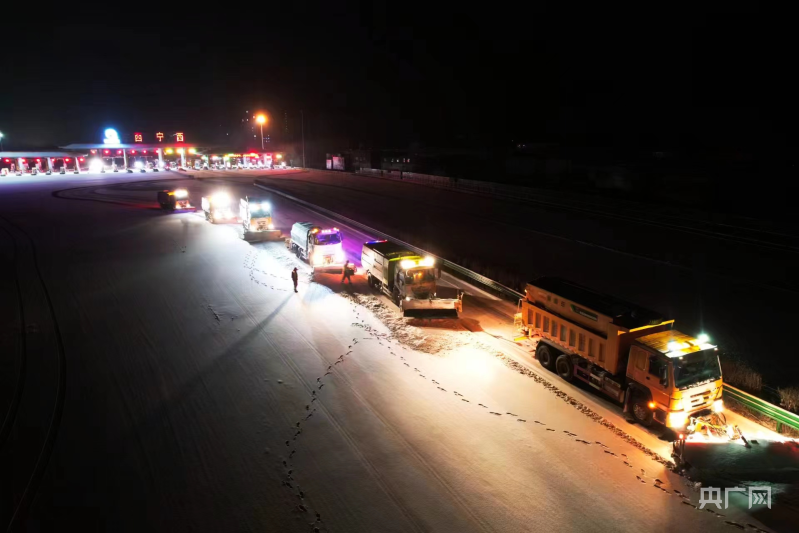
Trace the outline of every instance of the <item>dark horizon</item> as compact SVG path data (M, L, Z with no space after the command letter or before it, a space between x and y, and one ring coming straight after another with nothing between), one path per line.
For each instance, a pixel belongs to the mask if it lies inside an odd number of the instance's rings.
M276 16L280 24L248 22L216 28L206 22L152 25L111 17L101 25L85 16L61 22L51 32L20 35L14 50L6 53L14 78L0 87L6 107L0 114L5 149L99 141L103 128L114 127L120 132L182 131L196 142L223 144L245 112L266 111L272 120L265 133L273 132L285 115L298 126L300 110L304 110L309 137L355 147L407 147L411 145L447 147L502 147L518 140L627 149L728 150L756 153L792 151L796 133L783 126L792 107L785 105L791 92L781 61L789 47L780 42L782 34L756 14L744 13L707 17L696 14L678 21L651 15L634 16L573 19L547 12L454 14L427 8L421 17L409 6L405 13L359 7L334 13L310 10Z

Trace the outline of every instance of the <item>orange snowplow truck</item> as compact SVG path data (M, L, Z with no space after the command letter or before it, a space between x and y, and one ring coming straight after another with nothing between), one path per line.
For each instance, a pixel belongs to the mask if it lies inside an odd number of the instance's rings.
M674 320L666 320L654 312L561 279L545 277L526 284L526 297L519 302L519 311L516 315L516 323L528 337L538 337L536 356L542 366L558 374L566 381L581 380L623 404L625 413L630 413L641 424L650 426L654 420L674 430L685 428L689 418L723 410L722 393L722 377L716 346L709 343L706 334L695 338L673 329Z

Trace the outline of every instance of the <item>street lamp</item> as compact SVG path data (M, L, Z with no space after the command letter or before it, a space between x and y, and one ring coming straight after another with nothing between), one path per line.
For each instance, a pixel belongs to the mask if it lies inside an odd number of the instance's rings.
M0 151L3 151L2 144L3 135L1 131L0 133Z
M260 124L261 131L262 149L263 151L264 148L263 126L266 121L267 120L265 115L261 114L256 117L256 122Z

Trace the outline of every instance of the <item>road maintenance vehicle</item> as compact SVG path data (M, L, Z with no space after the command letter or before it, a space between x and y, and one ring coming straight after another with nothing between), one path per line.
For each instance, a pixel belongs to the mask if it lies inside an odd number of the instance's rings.
M240 199L239 218L241 219L244 231L244 238L249 241L272 240L278 240L281 236L280 230L276 230L274 226L272 217L271 204L264 199L246 196Z
M536 357L542 366L558 374L566 381L579 380L624 404L624 411L646 427L656 422L676 431L684 430L691 417L723 411L722 390L722 375L717 349L704 334L694 337L673 329L674 320L668 320L655 312L558 278L543 277L527 284L525 297L519 301L519 311L515 316L516 325L528 336L538 338Z
M171 190L158 191L157 198L161 209L173 211L178 210L193 210L195 209L191 202L189 194L187 190L182 188Z
M234 223L238 222L238 217L233 208L233 203L230 195L224 192L217 192L210 196L206 197L202 197L201 206L207 220L213 223Z
M325 229L310 222L297 222L292 227L290 238L286 241L287 247L301 259L307 261L312 267L314 273L319 272L342 273L345 261L345 255L342 247L343 237L339 229L334 227Z
M437 280L440 276L440 269L436 268L435 261L432 257L424 257L397 244L386 240L377 240L364 243L362 250L361 263L366 273L368 282L371 287L388 295L406 316L457 316L462 310L462 292L456 290L456 298L438 298Z

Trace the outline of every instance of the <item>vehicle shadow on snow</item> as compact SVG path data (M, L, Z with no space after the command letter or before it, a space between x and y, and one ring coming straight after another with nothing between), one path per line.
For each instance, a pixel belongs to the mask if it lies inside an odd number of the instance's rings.
M148 412L128 433L122 436L123 442L129 442L133 439L151 439L169 425L170 416L176 411L181 411L194 396L205 394L216 389L214 383L224 383L227 379L226 375L229 370L241 369L237 361L246 357L262 357L262 354L257 354L251 345L267 325L275 319L292 299L294 295L289 293L274 310L239 339L231 344L223 351L176 389L165 393L159 404ZM174 350L192 352L192 346L172 346L164 349L168 352Z
M352 294L377 295L369 286L364 275L355 275L351 276L351 284L347 282L342 283L342 273L314 273L312 277L313 282L317 283L324 286L336 294L345 293Z

